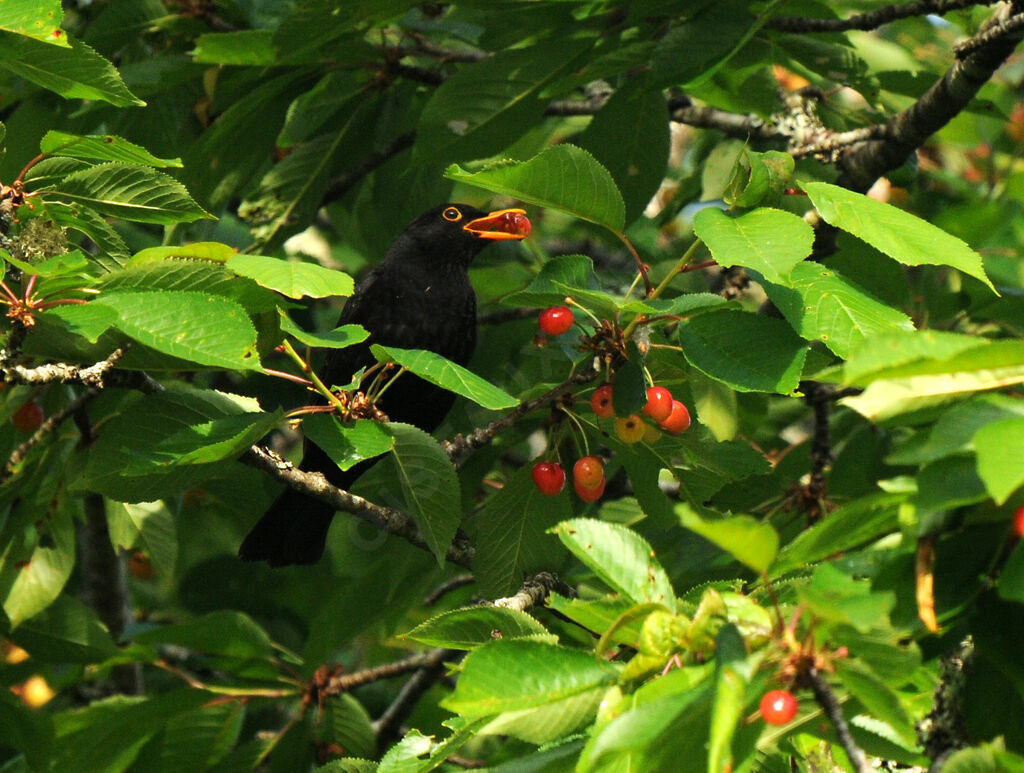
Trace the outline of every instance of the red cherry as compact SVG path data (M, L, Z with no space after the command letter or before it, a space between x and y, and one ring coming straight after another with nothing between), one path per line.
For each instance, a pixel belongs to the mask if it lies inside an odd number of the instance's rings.
M677 400L673 400L671 413L664 421L658 422L660 426L671 434L680 434L690 427L690 416L688 411L684 404Z
M541 331L550 336L558 336L566 332L572 327L574 320L573 312L568 307L562 306L555 306L544 310L539 316L538 323Z
M597 486L591 487L587 487L581 486L578 480L574 478L574 488L580 499L586 502L593 502L600 498L604 492L606 482L602 474Z
M641 417L636 414L632 414L628 417L615 419L615 430L618 437L622 442L629 444L636 443L643 439L645 432L645 425Z
M761 699L760 708L763 719L769 724L782 725L788 723L795 717L798 707L798 701L792 693L786 690L773 690L766 693Z
M532 475L535 485L541 493L550 496L557 495L563 489L566 479L565 470L556 462L537 462L532 469Z
M1024 537L1024 506L1021 506L1015 511L1013 521L1013 528L1018 537Z
M12 415L10 420L15 429L23 433L28 433L35 432L41 425L45 417L44 413L39 403L33 399L21 405Z
M591 405L594 411L599 417L606 418L610 418L614 417L613 398L613 387L609 384L604 384L595 391L591 398Z
M579 459L575 464L573 470L574 483L579 487L587 489L592 489L602 484L604 480L603 464L599 458L594 456L586 456Z
M669 418L673 408L673 398L670 391L666 387L655 386L647 389L646 393L647 401L643 408L643 413L657 422L662 422Z

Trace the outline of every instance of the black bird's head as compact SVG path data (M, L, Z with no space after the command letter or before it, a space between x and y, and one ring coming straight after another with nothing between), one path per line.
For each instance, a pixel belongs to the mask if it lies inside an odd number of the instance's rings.
M445 265L466 267L483 248L494 241L520 240L529 235L532 226L523 209L507 209L485 212L469 205L456 203L448 203L431 209L413 220L396 240L389 251L388 257L405 261L422 261L439 266Z

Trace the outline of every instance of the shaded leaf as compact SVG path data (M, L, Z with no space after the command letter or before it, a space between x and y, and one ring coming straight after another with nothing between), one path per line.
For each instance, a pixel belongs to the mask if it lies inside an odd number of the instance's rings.
M343 423L336 416L325 414L313 414L305 417L302 424L305 435L324 451L341 470L347 470L359 462L385 454L394 447L395 438L383 424L369 419L361 419L348 423Z
M750 516L742 515L718 519L703 518L687 504L676 505L676 511L684 527L699 534L730 554L739 561L759 573L766 573L770 567L778 550L779 540L778 534L772 526L761 522Z

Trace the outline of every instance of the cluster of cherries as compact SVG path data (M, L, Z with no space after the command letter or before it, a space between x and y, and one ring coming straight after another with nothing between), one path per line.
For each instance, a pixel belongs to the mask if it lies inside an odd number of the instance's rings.
M645 440L655 442L660 435L660 430L644 421L643 417L634 413L627 417L616 417L613 405L613 386L605 383L595 391L591 399L591 405L596 415L602 418L615 418L615 433L622 442L630 444ZM690 415L684 404L674 398L666 387L652 386L646 392L647 401L641 411L664 430L672 434L680 434L690 426ZM579 459L573 466L573 485L578 496L585 502L594 502L602 496L606 483L602 460L596 456L588 455ZM566 472L558 462L542 461L534 464L531 475L540 493L551 496L560 494L566 482ZM538 319L539 328L546 336L561 336L573 326L574 318L572 310L565 306L556 306L543 310Z

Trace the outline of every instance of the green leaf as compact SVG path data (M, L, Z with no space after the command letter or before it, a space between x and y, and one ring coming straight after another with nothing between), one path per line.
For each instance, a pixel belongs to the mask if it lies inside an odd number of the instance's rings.
M576 518L561 523L553 530L567 547L604 582L636 603L649 602L662 604L672 612L676 609L675 595L668 576L657 561L649 544L637 533L623 526L592 519Z
M114 416L107 421L90 451L83 478L78 484L82 488L99 492L119 501L136 502L153 501L192 488L219 471L229 474L236 473L227 462L216 465L194 465L158 469L142 476L123 476L123 472L137 455L145 453L166 438L189 427L212 419L259 410L255 401L208 390L200 390L178 385L147 397L137 393L126 395Z
M488 498L481 509L468 524L476 551L474 559L474 575L483 594L488 598L496 598L509 594L521 585L524 575L548 568L563 559L565 553L555 538L546 531L572 515L572 508L569 492L565 490L554 497L542 494L533 483L529 465L522 465L498 492Z
M976 278L992 290L997 292L985 272L981 256L960 239L925 221L893 206L831 184L820 182L808 182L801 185L824 220L830 224L856 236L890 257L906 265L948 265Z
M110 62L83 42L69 37L70 47L66 48L0 30L0 66L29 81L69 99L100 100L119 107L146 105L127 89L118 72Z
M243 370L261 368L256 351L256 330L241 305L222 297L195 292L110 292L92 302L117 312L116 327L136 340L161 352L203 365Z
M30 654L33 659L43 663L96 663L113 656L119 651L106 627L93 610L73 596L63 593L46 609L23 624L11 633L11 639Z
M488 606L479 606L470 608L451 610L421 623L403 636L430 646L469 650L498 638L505 640L535 637L552 637L543 626L527 613L513 609Z
M1024 603L1024 542L1018 542L1000 572L998 583L998 592L1000 597L1008 601Z
M160 159L142 147L115 135L76 135L50 129L40 141L40 152L49 155L117 162L154 167L182 167L181 158Z
M241 660L252 659L270 660L274 655L275 650L267 633L244 613L226 610L209 613L189 622L155 627L134 635L134 642L152 646L175 645L206 654L223 656Z
M747 648L739 631L733 624L725 624L716 636L715 653L716 678L714 703L711 712L707 769L709 773L724 773L733 771L732 744L737 728L741 722L745 706L745 693L753 671L747 660Z
M64 46L68 45L66 33L60 27L63 20L63 9L60 0L8 0L0 5L0 30L15 33L49 43Z
M6 689L0 692L0 746L20 751L24 756L20 768L34 771L50 770L50 759L53 742L52 722L46 714L30 710ZM18 763L15 757L14 765L9 762L5 767L13 770Z
M660 88L652 88L648 77L642 74L624 82L594 117L583 133L576 138L576 144L594 155L608 170L616 182L625 204L625 222L630 223L640 216L658 189L664 177L669 154L670 132L666 115L664 94Z
M914 727L898 697L889 685L866 665L858 660L845 659L835 661L836 675L840 681L854 697L858 699L873 716L888 724L908 748L915 748L917 740Z
M324 414L313 414L304 418L302 425L304 434L326 453L341 470L347 470L359 462L382 455L393 449L395 440L382 423L368 419L361 419L348 423L341 422L336 416Z
M56 188L45 192L46 197L69 203L77 203L91 208L101 214L131 221L167 225L193 221L211 216L197 205L181 183L164 173L147 167L109 162L70 175L63 179Z
M543 45L505 50L456 71L435 89L420 115L413 158L444 161L491 156L509 146L527 127L541 123L546 102L539 97L542 87L567 68L593 44L588 40L562 39L557 46Z
M381 363L393 362L431 383L465 397L490 410L498 410L518 405L519 401L499 388L463 367L433 352L426 350L389 347L373 344L370 350Z
M212 703L174 717L144 746L133 765L134 770L162 771L207 769L212 766L224 770L218 763L238 740L245 715L245 707L238 702Z
M859 499L830 513L828 517L801 533L781 550L776 561L773 574L777 575L789 570L847 550L891 532L897 528L897 513L899 504L906 499L904 495L879 493Z
M927 359L872 374L870 384L862 394L844 399L842 403L849 406L871 420L880 421L910 411L942 403L974 392L999 388L1024 383L1024 342L1016 340L999 340L988 342L984 339L976 339L976 345L945 359ZM875 339L868 339L863 346L870 346Z
M745 515L735 516L722 519L704 519L687 504L678 504L676 511L684 527L699 534L730 554L740 562L759 573L767 573L778 551L779 539L778 534L772 526Z
M17 267L27 274L51 278L71 275L84 277L88 275L84 271L89 267L89 261L79 249L69 252L54 256L35 263L20 260L9 255L4 256L4 260Z
M527 287L520 291L512 293L502 299L503 304L516 306L527 305L543 308L554 305L564 305L566 297L571 297L576 301L599 315L614 316L620 308L617 300L610 295L599 290L600 281L594 269L592 258L582 255L564 255L548 260ZM655 311L645 303L642 311Z
M174 718L196 710L211 698L211 693L196 689L182 689L150 698L118 696L92 702L88 707L62 712L54 717L57 738L53 749L56 769L74 770L78 773L109 773L126 770L148 740Z
M316 298L351 295L354 285L352 278L343 272L325 268L317 264L300 261L285 260L262 256L238 253L231 256L227 262L227 268L241 275L251 278L261 285L295 299L305 296Z
M480 646L465 658L455 691L441 703L445 708L471 719L505 712L538 707L571 697L614 682L617 674L617 667L594 657L591 653L540 642L520 640L499 640Z
M361 79L348 70L333 70L324 75L313 88L299 96L289 105L284 125L277 138L277 146L284 148L291 147L311 137L352 99L362 92L365 86Z
M533 744L542 745L563 739L591 723L607 691L604 685L533 709L504 712L480 729L480 735L507 735Z
M839 357L847 357L855 346L871 336L899 330L914 331L913 323L906 315L876 299L863 289L818 263L802 262L794 268L788 278L779 284L765 283L765 289L769 297L786 319L799 334L809 340L820 340Z
M238 65L266 67L277 63L278 54L274 41L274 31L260 29L215 33L207 33L199 35L192 53L194 61L201 64Z
M726 267L740 265L757 271L770 281L775 282L785 279L793 269L811 253L814 236L813 230L805 221L793 214L776 209L760 208L733 218L717 208L709 206L699 211L694 219L694 231L699 238L704 241L717 263Z
M698 12L684 18L683 22L674 26L659 41L651 57L651 65L658 83L667 86L693 87L706 82L739 51L764 22L767 13L759 18L751 16L746 3L741 0L722 0L700 6Z
M943 362L969 350L986 347L992 344L989 340L975 336L932 330L914 332L896 331L874 336L869 340L856 345L847 360L839 371L841 375L840 383L857 386L866 386L876 379L904 375L907 369L936 362Z
M760 153L744 148L738 159L727 190L723 198L732 207L748 208L764 203L771 203L780 197L785 186L789 184L795 169L795 161L790 154L779 151L770 151Z
M621 195L609 171L586 151L569 144L561 144L543 151L526 162L505 161L489 165L474 173L467 172L456 165L449 166L445 173L446 177L537 205L561 210L580 218L603 226L619 234L625 224L625 206Z
M377 740L370 715L360 702L350 694L344 693L333 698L325 704L324 741L335 744L353 756L371 758L376 756L377 748Z
M269 432L283 420L284 412L279 409L270 413L250 413L216 419L180 430L157 444L146 454L136 456L124 471L123 475L144 475L156 468L210 463L235 457Z
M813 614L836 623L848 623L864 633L884 621L897 600L893 592L872 592L869 581L853 579L831 564L824 563L816 567L809 584L795 587L798 596Z
M39 522L36 526L23 529L21 536L10 541L0 555L0 597L4 611L13 629L43 611L56 600L70 577L75 564L76 545L72 512L66 498L61 497L44 516L38 512L26 513L30 523ZM19 503L21 508L30 507L30 502Z
M790 394L795 390L800 379L808 345L795 334L787 323L778 319L730 308L706 312L680 325L679 338L687 361L706 375L743 392L757 391ZM753 341L759 342L757 347L749 345Z
M896 447L886 458L887 464L900 465L915 465L933 462L948 456L967 453L975 450L974 438L977 432L987 425L1003 420L1024 417L1024 407L1019 400L1000 394L987 394L953 406L942 412L930 429L921 430Z
M987 489L998 505L1004 504L1013 492L1024 484L1024 417L1006 419L990 423L984 426L974 435L973 442L977 455L977 470Z
M390 459L403 496L404 508L416 523L428 546L440 565L461 521L459 480L448 456L430 435L411 425L391 421L385 427L395 440Z
M162 501L133 503L112 503L108 505L107 518L112 543L123 550L140 549L151 559L155 572L165 577L173 577L178 556L179 540L175 518Z
M133 255L129 264L129 268L137 268L143 265L164 261L170 258L203 260L223 264L237 253L236 249L225 244L217 242L195 242L185 245L152 247L141 250Z
M611 630L610 638L612 642L636 648L641 631L642 619L633 619L627 622L623 616L636 607L628 600L618 596L608 596L594 600L568 599L553 592L547 597L546 604L549 608L575 622L584 628L607 635Z
M317 348L345 348L365 341L369 336L369 332L359 324L347 324L326 333L318 334L310 333L298 327L287 315L283 310L279 309L281 330L306 345Z

